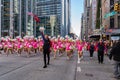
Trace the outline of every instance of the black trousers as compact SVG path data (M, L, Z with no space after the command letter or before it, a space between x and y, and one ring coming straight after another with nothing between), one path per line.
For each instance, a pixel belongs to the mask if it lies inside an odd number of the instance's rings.
M89 53L90 51L90 57L93 57L94 50L90 50Z
M98 51L98 61L99 63L103 63L104 59L104 51Z
M47 49L43 49L44 62L44 65L47 65L46 62L46 57L48 58L47 61L48 59L48 63L49 65L50 59L50 51Z

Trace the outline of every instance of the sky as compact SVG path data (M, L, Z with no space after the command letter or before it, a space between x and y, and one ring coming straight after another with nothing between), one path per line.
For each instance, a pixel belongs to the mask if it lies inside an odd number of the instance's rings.
M71 25L74 33L78 35L79 37L80 33L81 21L81 15L83 12L84 7L83 4L84 0L71 0Z

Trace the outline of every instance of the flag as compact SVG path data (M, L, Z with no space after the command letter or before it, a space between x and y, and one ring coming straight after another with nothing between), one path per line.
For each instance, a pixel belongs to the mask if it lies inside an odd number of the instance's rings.
M36 22L40 22L40 20L38 16L36 15L34 15L34 19Z
M26 13L31 16L33 16L35 15L31 12Z
M40 21L39 17L31 12L26 13L31 16L33 16L33 17L36 22L40 22Z

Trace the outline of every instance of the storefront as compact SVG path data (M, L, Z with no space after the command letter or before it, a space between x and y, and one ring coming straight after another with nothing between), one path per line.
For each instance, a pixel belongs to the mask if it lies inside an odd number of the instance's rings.
M108 32L111 40L119 40L120 38L120 29L110 29L106 32Z

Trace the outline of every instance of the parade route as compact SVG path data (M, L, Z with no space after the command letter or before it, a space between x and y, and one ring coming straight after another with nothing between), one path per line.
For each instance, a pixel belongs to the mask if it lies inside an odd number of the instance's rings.
M107 56L105 56L104 63L105 64L98 64L97 58L97 54L95 51L94 56L95 57L91 58L89 57L89 53L87 52L84 53L84 57L80 62L78 61L77 65L77 69L78 69L76 73L76 80L115 80L113 77L113 73L112 75L113 69L113 61L110 61Z
M49 66L45 69L43 67L43 61L42 54L40 54L36 56L32 56L29 58L25 57L25 55L21 56L17 56L13 54L14 55L9 55L8 57L5 55L0 55L0 80L115 80L112 73L113 71L113 65L112 61L110 62L106 56L104 64L98 64L97 61L97 57L96 52L93 59L89 58L89 53L87 52L84 53L84 57L83 58L79 63L76 51L74 55L70 60L67 60L66 55L64 55L61 57L58 56L56 60L53 59L53 58L51 53L51 62Z
M4 55L2 55L0 59L0 80L74 80L75 75L76 61L76 56L74 56L71 60L67 60L66 56L65 55L61 57L58 57L55 61L52 56L51 61L51 62L49 66L47 67L49 68L44 69L43 66L43 62L42 55L31 57L30 58L14 56L11 55L7 57Z

